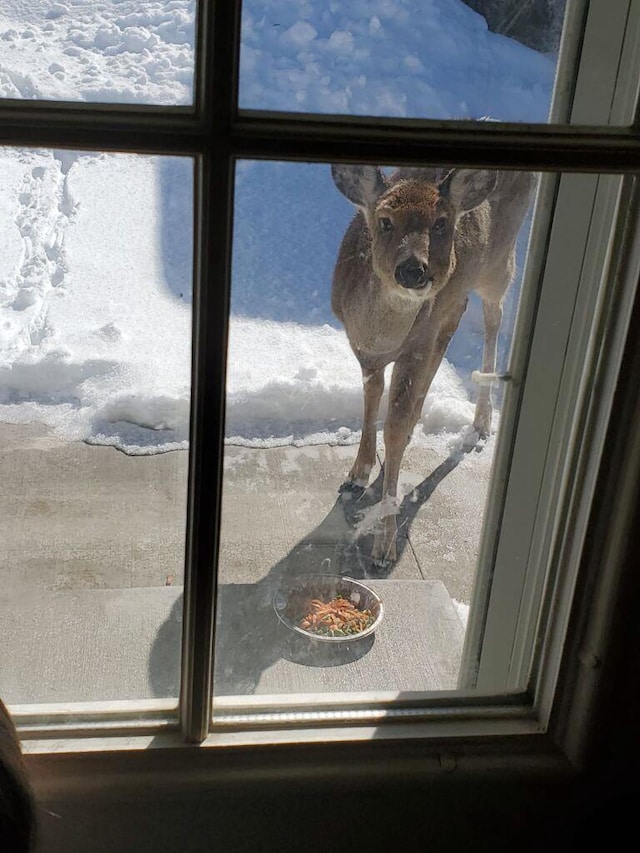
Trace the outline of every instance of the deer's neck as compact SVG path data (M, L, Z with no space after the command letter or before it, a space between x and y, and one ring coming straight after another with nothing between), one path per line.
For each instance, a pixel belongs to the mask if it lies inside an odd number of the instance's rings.
M345 324L351 344L358 351L373 356L382 356L389 355L391 361L401 348L413 326L416 318L424 303L416 299L408 298L385 287L377 276L372 275L366 287L361 288L356 298L351 300L345 312Z

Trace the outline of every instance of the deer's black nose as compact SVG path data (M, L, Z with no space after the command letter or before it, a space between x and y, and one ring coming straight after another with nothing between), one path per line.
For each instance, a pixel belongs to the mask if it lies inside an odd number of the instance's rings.
M395 270L395 278L398 284L409 289L418 289L426 286L431 280L427 266L414 255L398 265Z

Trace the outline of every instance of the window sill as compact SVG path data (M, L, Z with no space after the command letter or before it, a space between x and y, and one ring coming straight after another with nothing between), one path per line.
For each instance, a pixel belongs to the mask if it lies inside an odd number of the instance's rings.
M547 734L541 734L535 721L521 720L490 725L446 723L430 727L431 740L414 725L355 729L333 728L269 732L269 742L260 743L258 735L243 733L214 733L200 746L184 745L177 733L140 737L34 741L25 743L25 758L40 801L106 795L152 797L167 790L176 793L203 790L208 786L239 784L348 783L387 784L400 777L404 782L443 777L462 780L479 777L505 779L516 777L529 780L574 777L576 769Z

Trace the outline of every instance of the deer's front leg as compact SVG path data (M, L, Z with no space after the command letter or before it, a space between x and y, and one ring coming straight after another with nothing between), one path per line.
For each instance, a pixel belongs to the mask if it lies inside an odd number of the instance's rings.
M497 303L483 300L483 309L485 332L482 369L483 373L494 373L496 368L497 340L503 313L501 303ZM482 439L488 438L491 430L492 412L491 385L481 385L478 394L473 426L478 435Z
M399 360L394 367L390 391L389 409L384 429L385 454L383 490L380 506L380 519L375 533L372 554L373 559L379 561L395 561L397 557L396 541L397 537L398 489L398 480L401 462L407 442L407 437L415 425L413 414L416 407L416 401L421 392L421 385L414 374L415 366Z
M369 477L376 460L376 423L380 401L384 388L384 369L374 370L369 370L362 367L364 407L362 434L356 459L349 474L348 481L350 485L365 488L368 483Z
M385 449L383 492L381 503L381 522L375 536L372 554L374 560L393 561L397 558L397 517L399 505L398 482L400 467L405 448L421 413L422 404L440 365L447 347L465 309L467 301L465 297L460 300L445 305L440 314L434 309L432 326L427 328L424 336L428 339L432 335L432 346L425 352L407 351L396 361L392 377L389 399L389 409L384 431Z

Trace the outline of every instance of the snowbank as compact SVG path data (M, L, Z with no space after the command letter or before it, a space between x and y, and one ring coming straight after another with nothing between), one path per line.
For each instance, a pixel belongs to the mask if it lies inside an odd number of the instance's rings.
M115 445L129 453L154 453L187 446L188 433L191 317L192 167L188 159L0 148L0 420L10 422L43 421L68 438ZM545 120L555 68L552 60L487 30L483 20L458 0L424 0L417 15L414 0L357 0L347 3L244 0L240 99L242 107L381 115L442 117L491 115L508 120ZM334 187L326 164L240 163L236 188L227 432L229 442L266 446L270 444L354 443L359 436L361 385L358 365L329 307L331 274L341 236L354 211ZM105 0L97 5L80 0L3 0L0 16L0 96L177 105L191 102L195 0ZM421 435L455 435L473 418L467 376L478 365L482 342L481 315L473 301L424 406ZM504 356L509 323L500 344Z

